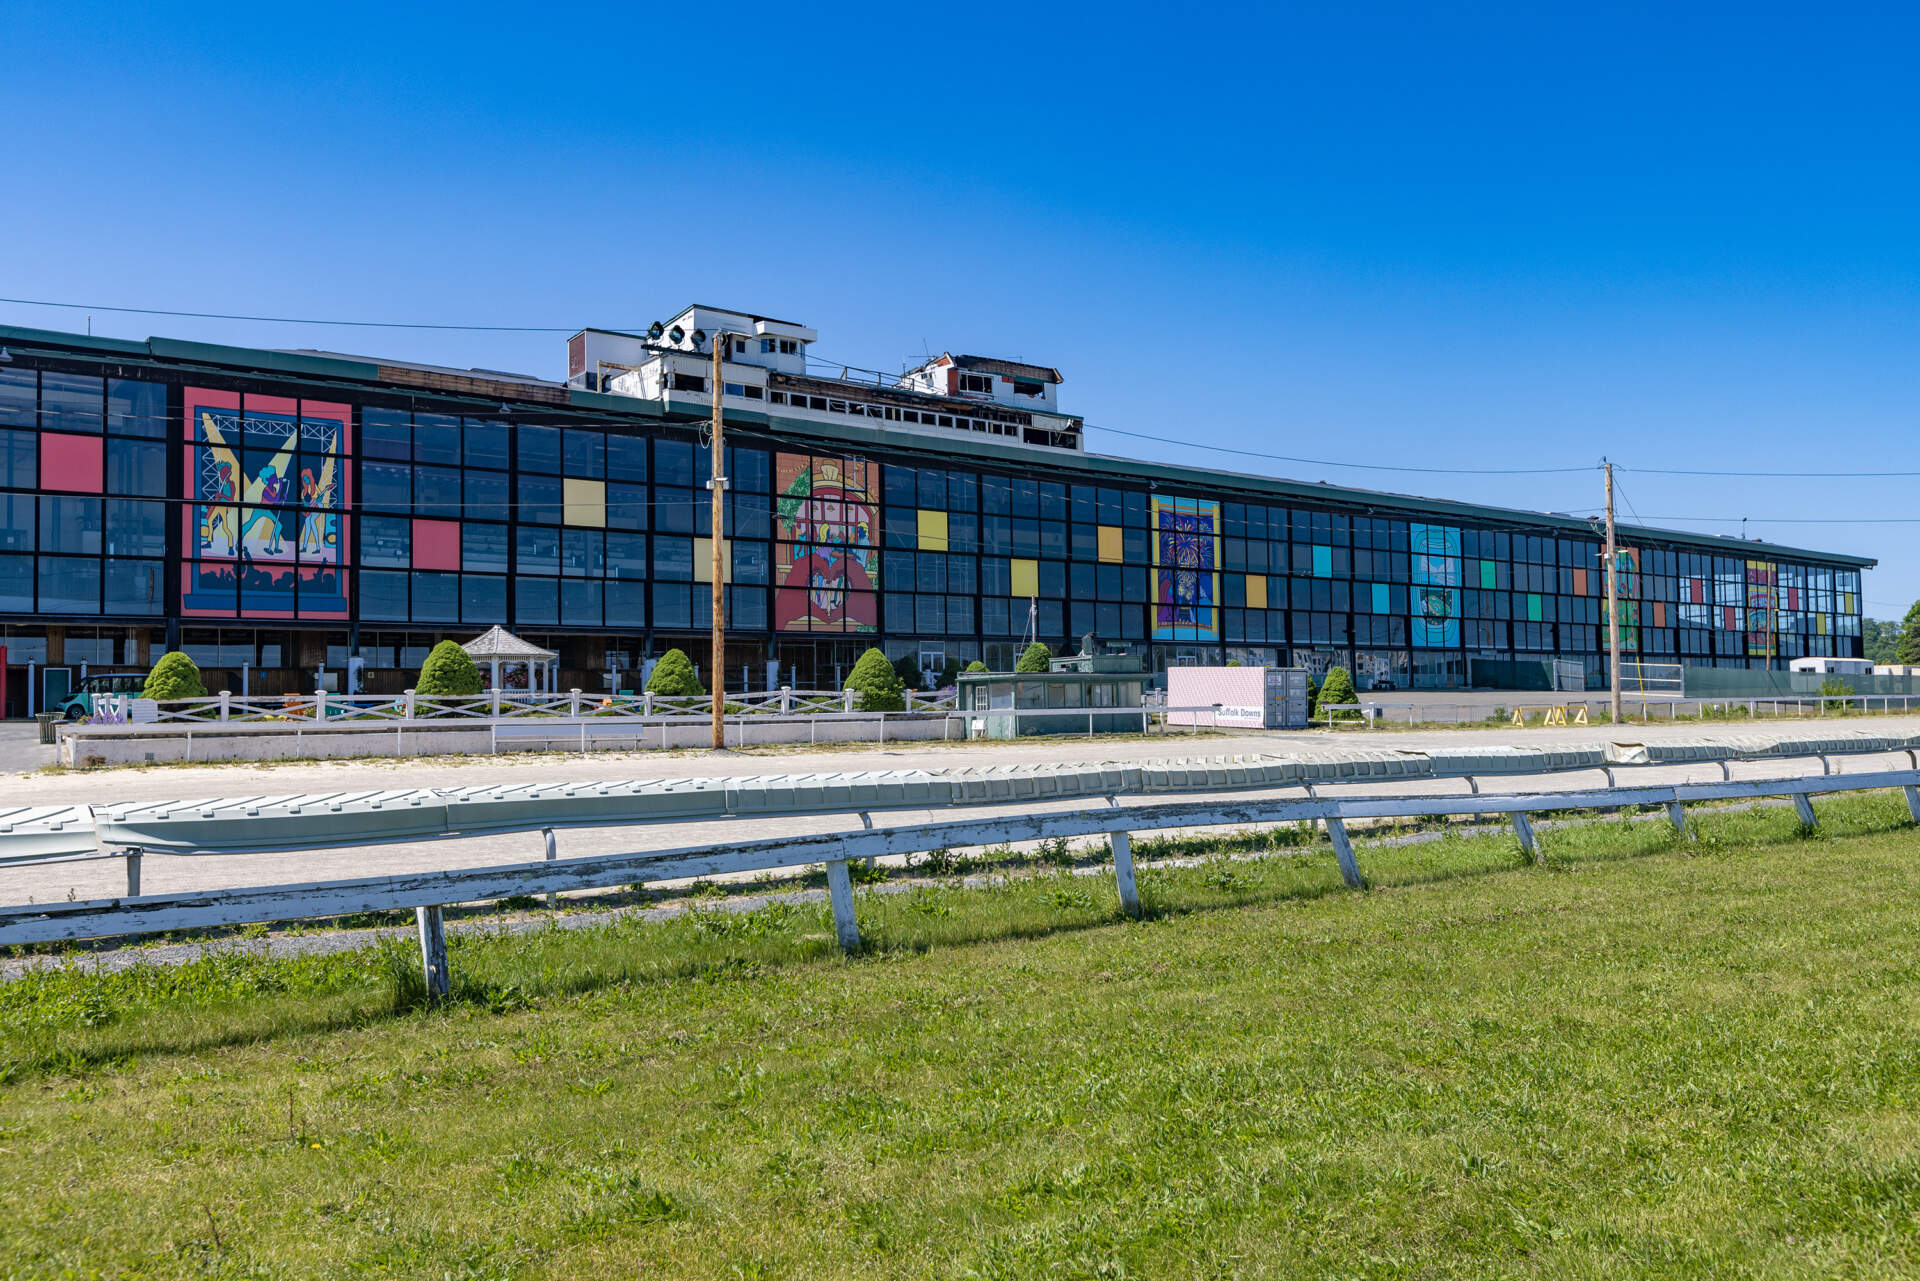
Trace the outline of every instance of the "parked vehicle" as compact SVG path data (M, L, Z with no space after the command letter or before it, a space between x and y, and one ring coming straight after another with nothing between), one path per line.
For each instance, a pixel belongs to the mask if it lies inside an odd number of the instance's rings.
M138 696L143 690L148 675L142 671L89 674L68 697L52 710L64 720L76 721L95 712L94 701L97 696L128 694Z

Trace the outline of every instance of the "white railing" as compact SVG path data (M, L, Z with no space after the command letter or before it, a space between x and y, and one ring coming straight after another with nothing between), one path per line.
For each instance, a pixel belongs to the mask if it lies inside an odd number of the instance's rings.
M605 694L574 690L552 693L493 690L470 696L428 696L410 690L398 695L343 695L321 691L305 694L235 696L226 691L210 697L155 701L154 724L255 722L268 725L299 722L497 720L551 717L639 720L710 715L710 695ZM783 689L726 695L726 717L844 715L860 710L857 692ZM952 710L956 697L953 690L906 693L906 712L928 714ZM100 723L125 723L133 719L128 710L136 700L130 695L102 696Z
M1707 720L1811 718L1876 713L1911 713L1920 703L1920 695L1855 695L1839 696L1724 698L1623 698L1623 710L1629 718L1677 721L1683 717ZM1512 723L1513 715L1520 714L1525 725L1535 718L1546 723L1561 724L1560 717L1549 718L1557 708L1572 723L1575 709L1584 709L1590 721L1597 721L1610 705L1605 697L1555 701L1527 701L1521 696L1549 691L1514 691L1515 700L1507 704L1381 701L1318 705L1314 719L1331 729L1363 722L1370 729L1397 722L1410 726L1421 723Z
M849 952L860 946L848 861L1058 838L1107 836L1120 903L1130 915L1141 912L1129 837L1132 832L1316 821L1324 823L1344 880L1354 890L1367 885L1345 825L1348 820L1455 815L1507 815L1524 852L1542 858L1530 814L1662 805L1677 832L1687 832L1686 803L1788 796L1805 828L1817 825L1811 797L1850 791L1902 788L1912 820L1920 824L1920 768L1869 773L1509 794L1315 796L1310 784L1305 798L1167 803L1122 808L1117 794L1106 796L1106 807L969 817L957 821L559 860L549 826L544 860L507 865L288 885L140 896L137 849L129 849L129 897L0 907L0 946L46 943L415 908L428 991L444 997L449 984L442 909L450 904L591 890L655 881L825 866L837 938ZM531 818L488 832L544 830L540 818ZM274 839L254 826L253 846L222 853L274 847ZM376 844L381 841L342 839L334 845Z

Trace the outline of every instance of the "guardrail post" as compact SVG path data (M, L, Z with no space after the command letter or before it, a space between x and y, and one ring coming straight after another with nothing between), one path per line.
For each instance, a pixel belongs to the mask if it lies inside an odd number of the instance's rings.
M543 830L544 842L544 860L550 863L557 859L557 842L554 829L548 828ZM547 895L547 907L551 910L557 908L557 892L550 890Z
M571 707L570 708L570 714L576 717L580 716L581 710L580 701L581 691L576 688L570 690Z
M1348 887L1356 890L1365 888L1364 880L1360 872L1350 840L1342 819L1338 817L1328 817L1324 821L1330 839L1334 847L1343 878Z
M416 910L418 936L421 949L426 990L430 1000L444 999L449 993L450 987L442 906L420 906Z
M1141 907L1137 887L1129 832L1118 831L1110 834L1109 838L1115 872L1118 896L1124 913L1135 918L1141 915Z
M231 691L223 689L219 695L219 720L224 723L230 720Z
M1809 830L1817 827L1817 819L1809 796L1805 792L1794 794L1794 800L1799 819L1802 827Z
M403 718L408 721L416 720L416 690L411 688L404 691L404 707Z
M141 879L143 851L141 847L130 847L125 854L126 867L127 897L139 897L141 893Z
M779 710L782 715L790 714L792 710L792 690L790 686L781 686L779 692Z
M1920 824L1920 787L1908 786L1903 789L1910 815L1914 823Z
M1523 851L1537 863L1544 862L1536 835L1527 814L1515 810L1511 815L1512 826Z
M846 861L842 859L827 862L826 867L829 895L837 938L841 948L849 953L858 951L861 944L855 912L851 883Z
M1687 833L1687 824L1683 805L1680 801L1676 800L1667 805L1668 815L1677 835L1684 837Z
M324 720L327 716L327 692L323 689L316 689L314 699L314 720Z
M855 711L854 703L855 697L855 690L848 689L843 691L842 699L844 712L850 714Z

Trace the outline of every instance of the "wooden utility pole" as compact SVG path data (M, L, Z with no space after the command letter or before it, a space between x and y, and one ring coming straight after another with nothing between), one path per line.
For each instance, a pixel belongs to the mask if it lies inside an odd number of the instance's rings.
M1614 502L1614 475L1612 463L1603 460L1605 483L1605 551L1606 589L1608 609L1608 639L1611 715L1613 723L1618 724L1622 718L1620 655L1620 630Z
M723 355L731 337L724 331L717 331L713 338L712 354L711 491L711 589L711 745L714 750L724 749L724 656L725 635L724 592L725 478L723 428Z

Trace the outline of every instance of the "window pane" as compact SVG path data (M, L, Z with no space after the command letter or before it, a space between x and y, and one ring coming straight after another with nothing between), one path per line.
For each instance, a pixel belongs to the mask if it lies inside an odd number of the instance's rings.
M412 577L412 599L411 618L420 621L456 621L459 617L459 603L458 574L446 572L416 572Z
M0 425L33 427L37 425L38 374L35 370L0 368Z
M107 493L164 497L166 488L165 447L162 443L115 438L106 443L106 485Z
M517 428L517 459L520 470L551 474L558 473L561 467L561 434L558 428L522 425Z
M110 558L105 562L105 612L115 614L156 615L163 611L164 603L162 569L164 562L157 560L129 560Z
M29 555L0 555L0 609L8 612L31 613L34 607L34 558Z
M515 581L515 621L522 624L533 623L555 624L558 618L558 580L552 579L519 577Z
M165 505L161 503L120 500L106 500L104 516L107 554L121 556L162 556L166 555Z
M647 440L643 437L609 435L605 445L606 477L611 480L643 482L647 479Z
M37 438L32 432L0 431L0 485L24 489L35 488L37 483Z
M362 618L388 620L405 620L407 616L407 588L408 576L404 573L364 571L360 575L360 613Z
M606 473L605 454L605 438L603 433L587 429L569 428L564 431L564 462L566 475L580 478L603 479Z
M111 378L107 384L107 425L109 433L156 438L166 435L165 385L155 383Z
M506 474L477 471L469 471L464 474L465 484L463 515L468 518L504 520L509 518L509 480Z
M457 466L462 461L460 420L456 417L444 415L416 414L414 424L414 456L417 461Z
M597 626L602 624L601 593L603 584L598 580L586 580L570 579L562 582L562 607L561 622L566 625L583 626Z
M605 587L604 603L605 607L605 620L608 625L627 625L641 628L645 622L645 599L647 588L645 583L634 581L609 581Z
M464 457L468 466L506 470L509 461L508 430L505 424L482 420L466 419L464 435Z
M559 525L561 518L563 489L559 479L521 475L518 481L519 506L516 517L521 521Z
M39 560L39 613L80 613L93 614L99 611L101 581L100 560L93 558L57 557L41 556Z
M509 543L508 526L469 522L462 525L462 568L469 571L498 572L504 573L508 568L508 551Z
M41 375L41 426L45 429L94 432L101 432L103 423L104 380L97 376L43 371Z
M524 574L556 574L559 568L559 530L535 527L520 527L516 529L517 572Z
M85 498L45 497L40 502L40 550L45 551L99 555L101 549L101 500ZM94 588L97 595L97 576Z
M411 467L388 463L362 463L362 506L374 510L408 511L411 504Z
M462 512L461 491L461 473L457 469L426 466L414 468L414 497L413 510L419 515L443 518L457 518Z
M366 516L360 520L361 542L360 560L362 565L372 567L408 568L411 564L411 520L400 518Z
M408 461L411 457L411 429L409 415L405 412L366 406L362 411L362 427L359 452L364 457Z
M693 482L693 445L688 441L660 440L655 442L655 480L661 484L691 486Z
M466 574L461 579L461 620L466 623L484 625L503 624L506 620L506 579L502 576Z
M35 497L23 494L0 494L0 551L31 551L34 546L37 525L35 519Z
M606 499L608 527L616 529L645 530L649 524L649 501L646 486L608 483Z

